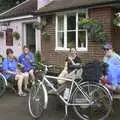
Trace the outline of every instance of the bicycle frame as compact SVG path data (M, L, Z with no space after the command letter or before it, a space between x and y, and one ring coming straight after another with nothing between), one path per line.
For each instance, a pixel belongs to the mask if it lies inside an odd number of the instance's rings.
M46 75L44 73L42 83L43 85L45 81L45 84L46 82L48 86L52 89L54 90L52 91L55 91L62 101L68 106L72 106L75 105L73 106L82 105L90 105L91 101L90 103L90 97L86 94L88 93L86 93L82 90L82 86L78 85L76 81L72 79L69 79L57 77ZM73 95L72 94L73 87L75 84L76 88L78 88L82 94L85 98L85 100L89 101L87 102L89 103L84 104L86 103L82 104L83 103L79 104L81 103L77 104L74 104L69 102L70 100L70 96L68 100L65 100L63 96L58 93L57 90L52 83L48 80L49 78L54 79L58 80L56 79L58 79L71 82L70 91L70 95L69 96Z

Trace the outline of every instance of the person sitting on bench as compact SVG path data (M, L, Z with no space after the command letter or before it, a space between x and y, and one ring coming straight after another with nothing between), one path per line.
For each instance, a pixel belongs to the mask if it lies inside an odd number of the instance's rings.
M3 61L3 70L4 72L3 73L5 76L7 80L14 79L17 81L18 91L18 95L21 96L25 96L27 95L23 92L22 87L24 78L24 74L17 69L18 62L16 58L15 58L13 54L13 50L9 48L6 50L7 59L6 57Z
M31 53L33 52L30 52L29 48L26 46L23 47L23 52L19 57L19 61L24 67L23 72L27 75L28 73L28 79L30 74L31 77L32 79L33 84L35 81L34 68L33 64L35 63L35 58L33 54Z

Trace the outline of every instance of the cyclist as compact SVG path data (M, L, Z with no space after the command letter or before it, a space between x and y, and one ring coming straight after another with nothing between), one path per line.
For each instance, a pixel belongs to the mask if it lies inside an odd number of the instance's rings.
M29 74L32 78L33 83L35 81L34 68L32 64L35 62L35 58L33 54L32 54L27 46L24 46L23 48L23 52L19 57L19 62L24 65L24 70L23 71L26 75L27 76L28 75L27 79L26 83L27 82L28 85ZM26 87L27 89L27 86Z
M76 79L80 78L82 73L80 72L82 72L81 69L76 71L77 66L79 69L79 66L81 62L80 57L79 57L75 48L71 48L67 58L66 59L65 66L63 70L60 74L59 77L61 78L65 78L63 77L67 78L70 77L68 78L73 77L71 78L75 77ZM65 81L59 79L58 82L58 84L61 84L65 82Z
M109 43L108 43L104 45L104 51L105 55L103 61L108 64L107 72L106 74L102 79L106 80L106 83L104 80L104 84L110 89L114 91L118 88L120 87L120 56L114 52L111 44Z
M9 79L14 78L16 81L17 79L18 91L18 95L21 96L25 96L27 95L23 92L22 87L24 78L24 74L20 71L17 69L18 62L16 58L15 58L13 54L13 50L9 48L6 50L7 58L6 57L3 61L3 73L8 81Z

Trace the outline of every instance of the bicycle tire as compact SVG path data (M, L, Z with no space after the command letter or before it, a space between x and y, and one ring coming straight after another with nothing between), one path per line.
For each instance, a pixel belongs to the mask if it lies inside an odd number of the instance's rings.
M48 99L47 92L45 87L41 82L37 82L32 86L31 91L29 94L28 100L28 104L29 112L32 117L36 119L40 118L40 117L44 111L47 107Z
M104 120L108 117L111 112L112 108L112 99L110 94L108 90L101 85L97 83L93 83L85 82L87 83L80 85L82 86L82 90L86 93L88 94L91 99L91 102L92 104L85 106L84 104L88 103L85 101L85 97L84 97L81 92L77 87L74 91L72 95L72 99L74 104L76 99L80 99L81 101L81 97L82 98L84 102L79 101L79 104L83 103L82 104L84 105L73 106L73 108L78 117L84 120ZM104 109L102 108L105 107Z
M0 74L0 97L2 97L6 89L7 84L6 86L6 80L4 76L5 75Z

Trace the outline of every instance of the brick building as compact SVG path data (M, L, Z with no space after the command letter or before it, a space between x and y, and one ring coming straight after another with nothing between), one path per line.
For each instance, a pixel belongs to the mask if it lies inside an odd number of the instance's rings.
M22 49L23 45L27 45L32 48L33 48L33 51L41 50L41 57L43 61L46 61L51 64L54 64L61 67L64 65L65 58L68 53L70 46L74 46L77 50L77 51L81 58L83 63L96 59L102 59L103 55L103 50L102 52L101 46L102 46L100 42L94 42L90 40L89 39L87 30L79 28L78 23L80 18L83 17L87 17L91 18L95 20L99 20L103 25L104 27L104 31L107 33L108 37L108 41L112 42L114 48L116 49L120 49L120 36L119 38L120 31L119 27L115 27L112 25L112 21L115 14L115 13L119 12L120 6L120 0L26 0L26 1L17 6L12 8L9 10L5 12L0 14L0 31L2 31L2 25L7 24L7 28L3 31L4 33L4 37L0 39L0 54L5 55L5 52L6 48L10 47L14 49L16 57L17 56L22 52ZM7 45L6 33L9 28L14 32L18 32L20 35L20 39L17 41L13 39L9 39L13 42L12 43L11 45ZM40 22L42 23L38 24L43 26L42 29L37 29L33 28L33 24L35 23L39 23ZM46 37L50 39L46 41Z
M118 0L53 0L38 10L35 14L41 18L41 21L46 21L46 24L44 28L43 33L41 33L42 38L41 41L41 50L42 60L46 61L51 64L58 64L56 65L61 66L63 65L65 60L65 56L67 55L69 50L69 46L71 45L75 46L81 58L83 63L90 61L94 59L101 59L103 56L103 52L101 48L102 46L100 42L94 42L89 40L88 38L88 34L87 30L85 30L79 29L78 22L81 17L87 17L91 18L95 20L99 20L103 25L104 27L104 31L107 33L108 37L108 41L112 42L113 45L115 49L120 49L120 39L119 35L120 29L116 27L113 27L112 23L112 19L113 19L115 13L119 11L120 5L120 1ZM45 40L44 33L46 33L50 36L50 40Z

